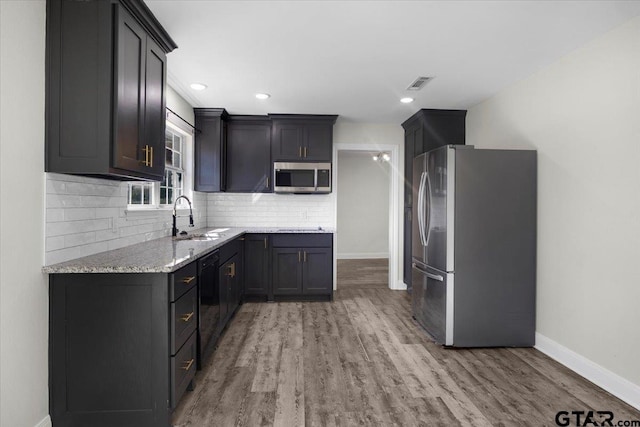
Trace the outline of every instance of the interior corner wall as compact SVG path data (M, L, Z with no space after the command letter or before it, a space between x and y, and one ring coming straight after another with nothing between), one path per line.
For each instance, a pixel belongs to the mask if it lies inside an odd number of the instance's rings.
M640 385L640 344L638 329L640 322L640 272L638 265L640 230L640 17L636 17L486 101L470 109L467 116L467 143L482 148L537 149L538 156L537 332L636 385Z
M389 254L389 197L390 167L388 162L374 162L369 151L338 151L337 234L337 242L336 253L338 259L361 258L387 258Z
M0 269L0 426L28 427L49 425L48 410L48 285L46 275L41 272L44 250L44 138L45 56L45 0L29 1L0 1L0 150Z

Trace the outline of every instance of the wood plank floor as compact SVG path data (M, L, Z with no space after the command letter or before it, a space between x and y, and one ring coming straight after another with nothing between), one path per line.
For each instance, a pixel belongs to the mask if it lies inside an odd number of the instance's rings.
M196 389L184 396L173 417L176 426L442 426L554 426L557 411L601 410L612 411L616 420L640 420L640 413L534 349L446 349L432 342L411 317L409 296L403 291L392 291L386 288L386 260L349 260L338 263L338 289L333 302L283 303L248 303L243 305L222 338L219 347L203 369L196 375Z

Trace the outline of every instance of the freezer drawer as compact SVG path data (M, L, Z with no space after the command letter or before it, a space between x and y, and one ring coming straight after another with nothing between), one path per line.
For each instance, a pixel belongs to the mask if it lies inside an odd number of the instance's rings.
M412 265L412 282L413 286L412 299L412 311L415 319L439 344L453 345L453 314L452 293L453 275L444 273L419 264L415 262Z

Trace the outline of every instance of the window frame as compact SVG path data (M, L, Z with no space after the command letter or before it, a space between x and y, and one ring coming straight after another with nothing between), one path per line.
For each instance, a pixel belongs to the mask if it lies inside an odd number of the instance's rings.
M186 196L193 201L193 149L194 139L193 130L185 126L177 119L172 120L175 116L167 112L166 126L173 134L177 134L181 139L181 147L180 156L182 169L176 168L165 164L165 178L168 171L177 172L181 171L182 175L182 189L181 194ZM165 211L173 209L173 202L170 204L161 204L161 182L156 181L152 182L146 181L133 181L128 183L127 200L126 211ZM150 189L150 204L131 204L132 186L148 186ZM183 198L178 202L177 209L189 209L188 204ZM166 151L166 141L165 143L165 153ZM162 157L166 159L166 154Z

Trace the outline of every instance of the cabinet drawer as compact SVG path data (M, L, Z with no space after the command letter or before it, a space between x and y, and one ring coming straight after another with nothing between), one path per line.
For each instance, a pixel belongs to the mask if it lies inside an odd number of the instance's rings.
M171 274L169 277L170 286L169 295L171 301L175 301L191 289L194 288L197 283L197 262L193 262Z
M189 385L190 381L194 378L196 370L196 335L195 331L176 355L171 357L171 407L175 408L180 399Z
M333 247L333 234L329 233L306 234L297 233L293 234L272 234L272 247L296 247L300 248L307 247Z
M196 328L198 322L197 319L197 287L192 287L189 291L175 302L171 304L171 318L173 329L171 336L171 354L175 354Z

